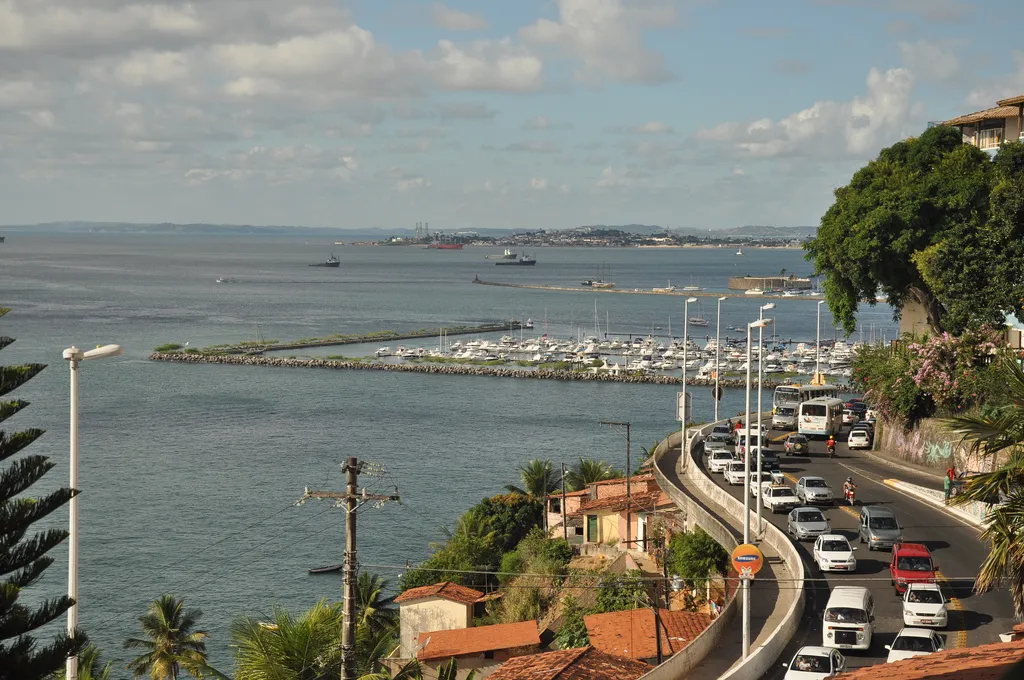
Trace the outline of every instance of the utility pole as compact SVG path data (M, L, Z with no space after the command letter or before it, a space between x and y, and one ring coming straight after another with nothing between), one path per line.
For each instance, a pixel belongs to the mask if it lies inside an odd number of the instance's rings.
M562 497L561 504L561 509L563 532L563 539L568 542L567 528L566 495L565 481L566 471L567 470L564 461L561 465L561 470L562 474L561 479L561 493Z
M310 499L324 499L334 501L336 507L344 507L346 512L346 544L344 556L344 564L342 650L342 661L341 680L356 680L355 635L355 619L357 556L356 526L357 510L368 502L374 502L377 508L389 501L401 501L397 494L367 494L365 487L360 494L358 490L358 477L365 467L367 475L382 476L383 468L378 465L359 460L355 457L349 457L341 467L346 474L347 481L345 492L311 490L307 486L302 497L295 505L301 505Z
M631 422L600 421L602 425L625 427L626 431L626 494L627 498L626 513L626 536L624 541L627 551L631 543L631 485L630 481L631 475L630 448L631 440L630 436L631 428Z

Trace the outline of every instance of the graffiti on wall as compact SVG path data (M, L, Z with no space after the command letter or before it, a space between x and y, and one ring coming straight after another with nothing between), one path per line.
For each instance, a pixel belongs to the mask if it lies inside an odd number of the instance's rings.
M910 431L904 431L899 428L890 428L886 434L885 443L887 450L899 458L915 464L938 469L945 469L952 462L958 470L982 471L983 461L956 440L947 439L949 435L936 423L925 421L921 426Z

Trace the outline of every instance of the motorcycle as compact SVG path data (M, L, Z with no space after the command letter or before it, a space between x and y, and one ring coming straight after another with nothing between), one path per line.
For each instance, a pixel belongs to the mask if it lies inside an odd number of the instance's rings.
M844 495L845 499L852 507L855 503L855 496L856 492L855 488L853 489L848 489L844 490Z
M828 456L831 458L835 458L835 445L829 445L827 448Z

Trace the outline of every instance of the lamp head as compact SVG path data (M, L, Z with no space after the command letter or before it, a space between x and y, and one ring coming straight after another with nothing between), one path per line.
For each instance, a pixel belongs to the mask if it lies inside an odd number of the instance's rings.
M771 324L774 319L768 318L760 319L755 321L748 324L750 328L758 328L766 326Z
M823 300L821 300L816 303L819 305L819 306L825 303L827 301Z
M123 355L123 350L121 346L116 344L107 344L109 345L99 346L95 349L85 352L82 356L83 360L99 359Z
M726 296L721 296L723 297L719 297L718 300L719 302L727 300L729 298Z

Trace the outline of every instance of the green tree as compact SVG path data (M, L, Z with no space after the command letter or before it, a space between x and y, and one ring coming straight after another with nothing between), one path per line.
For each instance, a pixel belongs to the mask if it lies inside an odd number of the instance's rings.
M101 650L90 643L79 652L77 670L79 680L112 680L114 661L101 661ZM66 680L66 667L50 676L51 680Z
M911 300L924 308L930 328L937 334L945 330L957 333L965 328L984 324L1001 325L1007 311L1020 311L1024 294L1024 223L1012 219L1020 194L1019 151L1014 143L1000 151L1008 160L992 162L986 153L962 141L960 132L953 127L935 126L918 137L904 140L887 148L852 177L850 184L835 190L835 201L822 218L817 235L806 244L807 259L814 261L817 273L825 276L824 287L830 310L847 333L855 330L855 314L861 299L873 304L880 288L897 313Z
M32 428L10 434L0 431L0 463L7 463L0 470L0 613L0 680L35 680L43 678L63 667L68 656L80 652L89 641L84 633L78 630L72 639L61 633L43 647L37 647L37 639L30 634L41 627L62 617L74 602L66 596L40 601L38 596L32 598L36 603L34 607L20 602L18 598L40 579L54 559L47 554L67 537L67 532L60 529L49 529L32 533L33 525L67 503L78 491L60 487L42 498L23 495L53 467L54 463L44 456L26 455L12 459L44 433L42 429ZM5 396L38 374L45 366L40 363L18 366L0 366L0 397ZM0 422L29 406L25 400L0 401ZM11 338L0 337L0 350L15 341ZM8 312L8 308L0 308L0 318Z
M670 541L667 561L670 572L685 579L705 579L711 576L724 573L728 567L729 555L724 548L700 527L696 527L693 531L674 535Z
M398 621L399 612L393 603L394 597L385 595L390 585L388 580L377 574L363 571L358 574L356 586L356 626L364 626L374 631L393 628Z
M343 624L343 614L340 606L322 600L295 619L285 609L275 608L271 623L249 617L239 617L232 625L231 646L234 650L236 671L235 680L325 680L339 677L341 665L340 631Z
M584 619L585 612L573 596L569 595L562 602L562 622L555 639L560 649L568 649L589 646L590 642L588 631Z
M378 671L361 675L358 680L422 680L423 675L421 666L417 659L410 659L396 673L392 674L385 670Z
M559 478L553 471L551 460L543 460L535 459L520 467L522 487L511 485L504 487L507 491L520 494L534 498L542 498L556 490L560 484Z
M603 613L633 609L648 606L651 601L648 585L644 580L641 570L632 570L621 575L611 574L603 577L599 587L595 609L597 613Z
M579 463L573 465L566 475L566 484L568 489L574 491L581 490L591 483L621 477L623 472L602 461L580 457Z
M207 632L195 629L202 612L197 609L185 610L183 599L166 593L150 604L146 613L139 618L143 637L126 639L124 643L124 649L140 649L148 650L128 663L127 669L133 671L135 677L149 676L153 680L178 680L182 671L195 678L224 677L207 664L205 640L208 636Z

